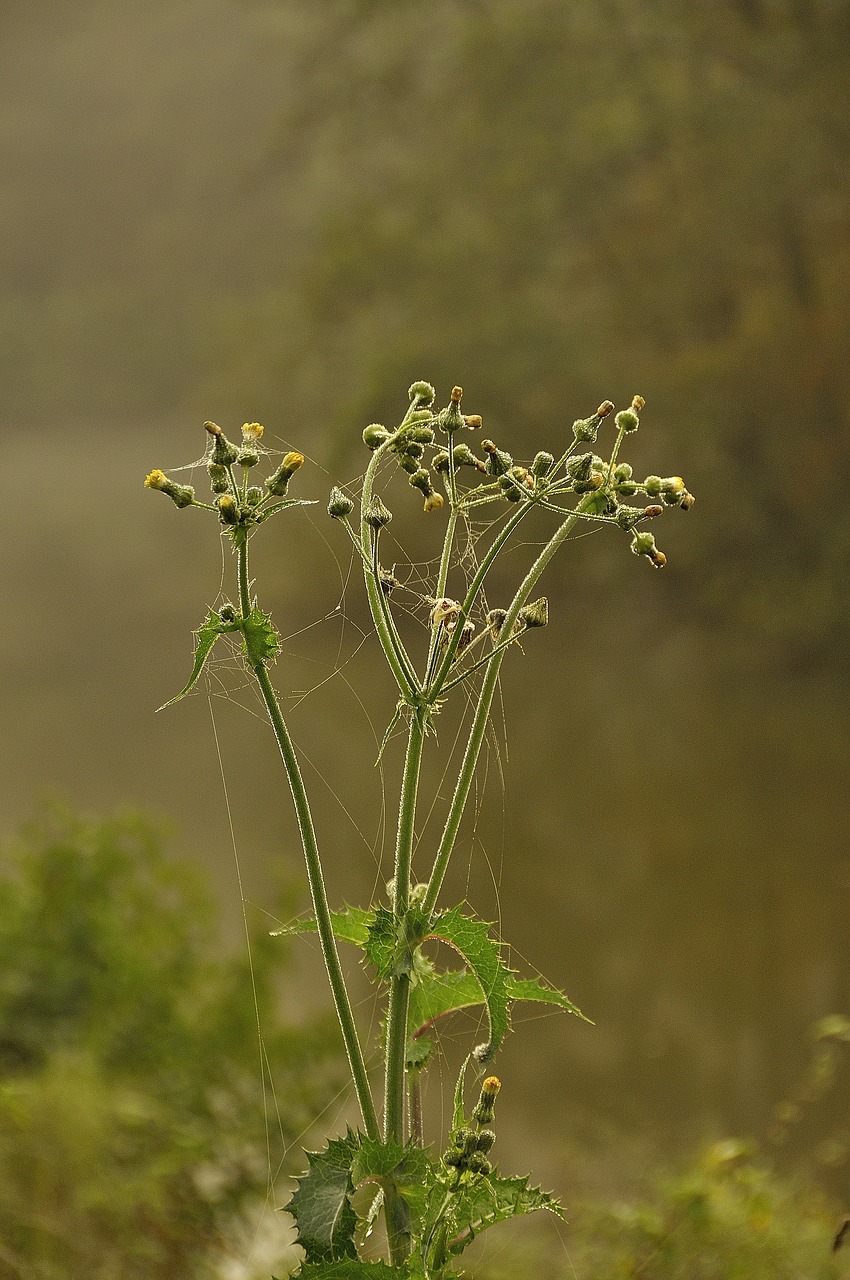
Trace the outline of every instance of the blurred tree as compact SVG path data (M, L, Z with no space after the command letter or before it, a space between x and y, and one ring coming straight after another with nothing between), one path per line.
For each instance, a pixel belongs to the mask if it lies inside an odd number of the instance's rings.
M281 954L279 942L257 933L251 944L252 966L243 958L212 958L210 903L194 871L163 856L161 833L140 816L93 821L56 805L27 827L13 846L3 850L0 894L0 1118L0 1276L5 1280L188 1276L208 1273L238 1212L251 1200L269 1195L288 1146L314 1116L333 1084L332 1033L317 1025L299 1030L283 1026L275 1009L274 985Z

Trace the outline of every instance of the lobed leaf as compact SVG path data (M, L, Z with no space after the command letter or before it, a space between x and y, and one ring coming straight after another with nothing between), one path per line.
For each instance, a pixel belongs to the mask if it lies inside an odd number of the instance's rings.
M160 711L178 702L188 694L197 682L202 672L208 657L218 637L226 632L231 632L238 629L238 623L230 621L225 622L217 612L210 607L205 621L195 633L196 643L193 667L188 682L178 694L157 709Z
M323 1152L307 1152L309 1170L299 1181L298 1187L286 1207L295 1219L298 1230L298 1241L305 1249L308 1261L325 1261L342 1257L356 1258L354 1236L356 1217L349 1198L353 1188L351 1164L359 1145L359 1137L349 1131L346 1138L330 1140Z
M482 1231L496 1223L544 1209L563 1219L563 1209L558 1200L536 1187L529 1187L529 1177L502 1178L495 1174L477 1177L463 1184L453 1198L446 1215L449 1226L449 1253L457 1255Z
M370 910L347 906L341 911L331 913L334 935L338 940L347 942L365 949L375 912ZM270 936L292 936L317 930L316 922L313 917L308 917L272 931Z

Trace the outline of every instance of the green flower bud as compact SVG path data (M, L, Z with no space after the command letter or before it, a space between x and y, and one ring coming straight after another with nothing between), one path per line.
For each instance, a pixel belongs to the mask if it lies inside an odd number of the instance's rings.
M486 439L481 442L482 451L487 454L486 467L487 473L497 477L507 474L513 465L513 458L506 452L498 449L492 440Z
M545 596L536 601L531 602L520 609L517 619L529 629L542 627L548 625L548 600Z
M594 459L594 455L590 453L585 453L574 457L568 460L565 468L567 473L574 481L583 482L589 477L592 467Z
M155 469L146 478L144 483L146 487L164 492L168 495L179 509L194 504L194 490L192 486L184 486L171 481L161 470Z
M411 404L417 407L427 407L433 404L436 394L434 387L426 381L417 381L410 386L408 394Z
M239 509L233 497L229 494L225 494L220 497L217 504L221 523L228 526L234 526L238 524L239 520Z
M535 456L531 465L531 471L534 476L539 478L547 475L554 463L554 458L552 454L544 451L540 451Z
M294 473L301 468L304 462L304 456L300 453L293 451L286 454L276 470L265 482L265 486L269 494L275 496L285 496L289 481Z
M399 464L403 470L412 476L415 473L420 470L419 459L406 452L399 455L398 460Z
M248 506L255 507L263 500L264 496L263 490L258 486L252 486L247 489L246 498Z
M490 1162L484 1154L476 1151L469 1155L465 1163L468 1172L484 1176L489 1175L492 1171L492 1166Z
M404 424L406 430L412 425L432 422L434 416L429 408L424 409L410 410L405 417Z
M415 426L409 433L410 440L418 444L423 445L432 444L435 438L433 429L429 426Z
M238 450L224 435L223 431L217 424L210 422L205 422L204 427L213 439L213 447L210 456L210 462L225 466L233 465L238 456Z
M631 547L632 552L637 555L644 555L649 558L654 567L663 567L666 563L666 555L657 549L654 536L650 531L634 532Z
M381 424L371 424L364 429L362 435L363 441L371 451L375 451L390 438L391 433L386 430Z
M432 457L432 464L435 470L441 473L447 473L449 469L449 457L448 452L444 450L440 450Z
M633 473L633 469L631 465L627 463L620 463L615 467L613 475L616 482L631 480Z
M616 514L616 520L618 527L626 531L631 531L639 521L646 517L646 513L644 509L623 505L618 507Z
M229 602L225 602L219 610L219 615L222 621L229 623L235 621L239 615L238 611L234 605Z
M220 464L209 461L207 465L208 474L210 479L211 487L213 493L218 494L226 492L228 488L228 479L226 467Z
M496 1137L495 1133L491 1130L487 1129L483 1129L477 1135L476 1142L478 1151L486 1155L493 1147Z
M645 478L642 486L647 495L651 497L657 497L661 496L663 481L659 476L652 475Z
M377 495L373 495L365 514L366 523L375 530L379 530L386 526L392 519L392 514L382 501Z
M664 478L661 483L661 496L662 500L666 505L673 506L678 506L683 495L686 491L682 478L677 476Z
M338 487L334 486L331 491L327 510L332 519L341 519L349 515L353 509L354 505L353 501Z
M238 464L249 469L259 463L259 452L255 449L243 446L238 452L236 460Z
M409 484L420 491L426 499L434 492L433 485L429 471L424 468L419 468L410 475L409 480Z
M463 416L460 411L460 404L463 393L462 388L456 386L452 389L449 405L438 414L437 419L439 424L443 431L450 435L456 430L465 425Z
M595 414L585 420L576 420L573 425L573 434L578 441L593 443L596 439L600 424L614 408L613 402L605 401L600 405Z
M452 1143L458 1150L470 1152L476 1149L477 1141L477 1136L476 1131L466 1126L462 1126L453 1132L452 1137Z
M453 458L456 469L462 466L470 466L480 472L486 472L486 467L484 463L473 454L469 446L464 443L459 443L453 447Z
M615 423L618 429L625 433L631 433L637 430L639 426L639 419L637 414L634 410L630 409L621 411L615 415Z
M450 1150L444 1154L442 1158L444 1165L450 1168L459 1168L464 1162L463 1152L456 1150Z

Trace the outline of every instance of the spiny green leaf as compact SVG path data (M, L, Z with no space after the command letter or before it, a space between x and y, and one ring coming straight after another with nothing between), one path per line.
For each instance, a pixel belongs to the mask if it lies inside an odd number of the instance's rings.
M345 1138L330 1140L323 1152L308 1152L309 1171L300 1180L297 1189L286 1207L295 1219L298 1230L298 1241L305 1249L308 1261L322 1261L342 1257L354 1258L356 1254L354 1239L356 1216L348 1198L353 1189L351 1164L359 1145L359 1137L349 1131Z
M452 1012L484 1003L482 989L474 975L466 970L436 971L423 975L411 991L409 1024L414 1041L428 1025L438 1018ZM517 1001L539 1002L554 1005L588 1021L577 1007L561 992L547 983L541 978L519 979L510 970L507 982L507 997L510 1006Z
M439 1168L424 1150L412 1143L404 1146L396 1142L382 1142L363 1136L358 1150L351 1164L352 1180L356 1186L367 1180L376 1180L384 1186L392 1184L408 1206L414 1228L420 1224L428 1193L440 1176Z
M196 640L194 663L188 682L178 694L160 707L160 711L178 702L189 693L196 683L200 676L213 645L220 635L239 629L239 623L232 621L225 622L215 610L208 608L207 618L201 627L195 632Z
M455 1089L453 1113L453 1128L458 1129L465 1124L464 1094L465 1076L469 1061L469 1055L464 1060L459 1071Z
M342 911L330 912L334 933L337 939L353 944L365 949L368 939L370 927L374 919L375 911L346 906ZM291 936L308 932L316 932L317 926L314 918L309 917L272 931L270 936Z
M563 1209L557 1199L535 1187L530 1187L528 1178L502 1178L495 1174L477 1177L463 1183L451 1202L446 1215L450 1225L449 1236L452 1241L448 1252L458 1255L477 1234L496 1223L544 1209L563 1219Z
M398 925L393 912L379 907L370 928L366 948L367 956L375 966L380 976L386 980L404 973L412 973L415 949L428 933L429 919L419 907L411 907Z
M266 664L274 660L280 649L280 638L271 618L255 605L245 619L239 623L243 634L243 649L249 665L253 668Z
M437 917L428 931L428 936L439 939L457 950L476 978L484 998L489 1024L489 1040L478 1055L480 1062L486 1062L495 1054L509 1028L508 1007L508 983L512 973L501 959L501 944L489 937L489 924L462 914L458 908L453 908Z

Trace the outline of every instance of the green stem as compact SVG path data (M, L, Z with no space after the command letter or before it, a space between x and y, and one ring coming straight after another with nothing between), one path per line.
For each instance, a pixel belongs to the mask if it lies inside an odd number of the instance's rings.
M372 1096L365 1063L337 950L313 821L298 760L265 665L260 661L253 669L260 688L288 778L296 812L320 943L365 1129L370 1137L380 1140L380 1128ZM247 555L247 537L237 544L237 556L240 606L243 618L247 618L251 610Z
M410 898L410 885L417 796L425 733L426 708L419 706L412 711L401 792L395 857L393 909L397 931L402 932ZM391 979L387 1018L385 1076L384 1141L404 1143L405 1070L410 983L410 972L401 972ZM409 1235L402 1211L404 1207L393 1192L387 1199L386 1214L391 1260L397 1266L409 1253Z
M423 911L433 911L440 891L469 794L477 762L483 741L505 649L500 649L493 654L483 680L463 760L423 904ZM503 627L509 636L521 608L527 601L539 578L580 517L578 513L571 513L558 529L537 557L516 593L503 623Z
M429 703L433 703L440 694L455 656L465 622L471 611L489 568L519 523L535 503L524 501L508 520L490 546L473 578L464 600L440 667L434 679L425 691Z
M456 499L456 485L453 467L453 456L450 449L450 475L447 489L450 505L450 509L443 544L436 588L435 599L439 600L445 597L458 514ZM438 626L434 626L431 631L424 687L427 688L433 676L438 650L438 639L442 629Z
M361 519L360 540L361 550L364 561L364 574L368 600L379 640L403 698L407 701L419 691L416 681L410 678L396 651L383 609L381 588L372 564L370 539L372 531L366 520L366 513L372 498L374 480L381 457L391 441L386 441L373 453L365 474L361 496Z
M388 597L381 584L379 564L379 530L372 530L372 545L371 574L378 587L377 598L386 633L398 663L410 688L417 691L419 687L415 671L398 633L391 611Z

